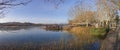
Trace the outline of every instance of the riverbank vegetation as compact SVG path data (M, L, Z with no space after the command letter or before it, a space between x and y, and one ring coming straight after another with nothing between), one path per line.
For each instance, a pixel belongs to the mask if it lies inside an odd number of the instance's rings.
M80 34L82 36L81 34L87 34L82 37L86 37L85 38L89 36L87 35L93 35L101 38L107 35L107 34L111 29L116 28L117 28L120 19L118 14L120 13L118 12L119 8L118 5L120 4L115 4L116 1L100 0L95 1L91 2L92 1L87 2L86 0L84 1L79 1L81 2L77 4L72 8L70 9L69 13L70 17L69 22L69 27L71 28L67 29L71 32L74 32ZM94 2L96 3L93 3Z
M90 24L91 25L96 27L96 28L100 27L105 28L109 28L116 27L117 23L118 25L119 17L118 13L120 13L116 10L118 10L117 5L115 5L111 6L112 2L110 2L106 0L102 1L104 0L98 0L100 1L95 1L96 4L90 2L86 3L88 1L80 1L82 2L71 9L69 15L70 13L70 17L69 24L73 26L74 26L78 25L76 26L81 25L86 25L87 28ZM92 10L95 8L96 8L96 10ZM94 6L92 5L90 4L94 4Z
M69 32L73 32L71 33L79 35L84 38L85 36L85 38L91 36L97 37L98 38L102 38L107 34L109 29L105 28L100 28L88 27L74 27L70 29Z

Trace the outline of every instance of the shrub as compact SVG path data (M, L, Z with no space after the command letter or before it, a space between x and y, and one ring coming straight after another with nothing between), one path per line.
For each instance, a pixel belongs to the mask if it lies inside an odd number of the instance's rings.
M108 33L109 29L107 28L92 28L90 32L91 32L91 34L98 37L99 38L104 38L107 33Z

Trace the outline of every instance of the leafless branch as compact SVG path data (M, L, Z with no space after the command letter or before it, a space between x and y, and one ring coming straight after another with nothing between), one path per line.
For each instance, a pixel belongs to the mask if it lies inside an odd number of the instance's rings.
M22 0L21 1L23 2L20 2L20 0L0 0L0 17L3 17L4 15L4 11L5 13L4 9L10 8L15 6L24 5L25 5L31 2L33 0L26 0L28 1Z

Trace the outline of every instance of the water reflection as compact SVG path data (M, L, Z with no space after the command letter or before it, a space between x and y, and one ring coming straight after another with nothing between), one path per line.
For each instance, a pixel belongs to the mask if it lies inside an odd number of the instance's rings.
M100 43L98 39L97 40L93 37L85 34L79 34L67 32L56 30L58 31L54 30L56 31L52 30L53 31L49 30L45 30L40 27L0 27L0 30L3 31L8 31L7 33L5 32L0 32L0 50L87 50L89 49L94 50L98 50L100 45ZM10 31L17 31L13 33L13 32Z
M101 43L98 39L98 41L93 42L95 43L85 45L84 48L84 50L100 50L101 44Z
M58 32L62 32L64 30L58 29L54 30L46 29L44 30L49 31Z
M24 29L26 30L32 28L32 26L0 26L0 31L14 31Z

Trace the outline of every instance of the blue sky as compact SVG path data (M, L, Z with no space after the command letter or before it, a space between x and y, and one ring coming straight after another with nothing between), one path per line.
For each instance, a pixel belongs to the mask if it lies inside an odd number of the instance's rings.
M75 2L72 0L66 0L65 3L61 4L58 8L59 9L55 9L54 5L50 3L46 3L42 2L39 0L33 0L33 1L25 6L19 6L12 8L7 11L8 13L7 12L6 17L0 19L0 22L25 22L40 23L46 23L44 24L48 23L52 24L50 23L68 23L68 16L69 18L68 13L69 9L73 6Z
M78 0L65 0L65 2L59 5L58 9L55 8L54 4L50 3L47 3L46 1L46 3L41 0L33 0L32 2L24 6L22 5L10 8L11 9L7 9L5 16L5 17L0 19L0 21L1 23L6 22L27 22L38 23L49 24L58 23L59 24L64 23L68 23L69 15L68 16L69 11L72 7L76 5L75 3L77 2L74 2ZM80 1L85 1L85 6L93 5L92 6L92 10L96 10L95 6L94 8L95 4L94 6L95 3L94 0L82 0ZM120 16L120 13L119 14Z

